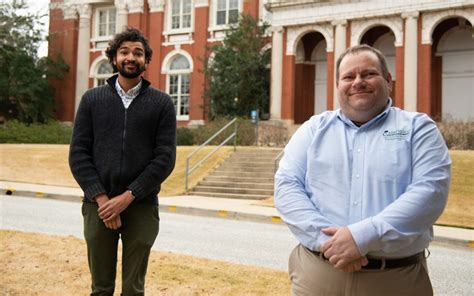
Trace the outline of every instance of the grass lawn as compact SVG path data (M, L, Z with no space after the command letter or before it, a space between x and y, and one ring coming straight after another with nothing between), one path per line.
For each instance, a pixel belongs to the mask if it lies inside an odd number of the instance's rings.
M0 274L0 290L2 295L87 295L90 291L90 278L88 270L85 241L71 236L65 237L23 232L0 230ZM152 251L149 262L145 286L147 295L289 295L290 283L286 272L270 269L224 262L220 261L175 254ZM116 295L120 291L121 283L121 271L119 267L117 274ZM121 255L119 255L119 266Z
M77 185L70 172L67 161L68 145L60 145L8 144L0 144L0 180L12 181L75 187ZM464 151L451 150L450 154L452 158L452 182L447 207L437 224L474 228L474 151L470 150ZM172 196L184 193L184 176L186 156L196 147L182 146L178 147L176 167L170 177L164 182L160 196ZM230 147L223 147L190 176L190 188L203 178L234 150ZM193 160L193 164L215 147L206 147ZM273 200L258 202L263 205L273 206Z
M32 144L0 144L0 180L51 185L71 187L76 187L78 186L71 173L68 164L68 145ZM183 194L185 190L184 179L185 181L185 165L187 155L197 148L193 146L182 146L177 148L177 158L175 168L171 175L162 185L160 196L170 196ZM190 189L202 179L233 151L233 147L222 147L199 168L191 174L189 181ZM190 167L201 159L215 147L211 146L203 149L192 158L190 163Z
M451 150L450 153L452 160L452 177L450 191L447 206L442 216L438 219L437 224L453 226L457 226L470 228L474 228L474 150Z

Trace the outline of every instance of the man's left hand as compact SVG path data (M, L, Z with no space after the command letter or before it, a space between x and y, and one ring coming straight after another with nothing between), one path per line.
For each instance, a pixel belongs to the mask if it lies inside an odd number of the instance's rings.
M348 265L358 259L362 257L357 246L348 227L330 227L328 228L322 229L322 233L333 237L321 245L320 251L323 252L325 257L328 258L330 263L334 265L334 267L338 269L345 270Z
M105 223L111 221L117 217L123 211L128 207L133 200L133 197L129 191L127 191L111 199L103 204L98 208L98 212L99 216L103 221Z

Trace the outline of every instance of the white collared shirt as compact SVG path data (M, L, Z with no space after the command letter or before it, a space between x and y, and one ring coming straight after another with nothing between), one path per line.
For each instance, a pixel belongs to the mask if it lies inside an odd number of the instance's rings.
M140 79L139 83L134 87L130 89L126 92L123 90L119 83L119 79L117 77L116 81L115 86L117 92L121 98L125 108L126 109L128 108L133 100L133 99L137 97L140 91L142 84L142 79Z

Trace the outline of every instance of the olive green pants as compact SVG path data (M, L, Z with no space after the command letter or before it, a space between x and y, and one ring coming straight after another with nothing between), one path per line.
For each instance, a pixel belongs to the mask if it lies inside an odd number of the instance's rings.
M132 204L120 214L122 226L116 230L106 228L104 223L98 216L98 207L97 203L84 202L82 206L82 212L84 220L84 234L87 246L88 262L92 280L92 291L91 295L113 295L115 286L118 244L120 237L122 241L122 295L144 295L144 285L149 256L151 248L155 240L159 230L159 221L158 206L144 203Z

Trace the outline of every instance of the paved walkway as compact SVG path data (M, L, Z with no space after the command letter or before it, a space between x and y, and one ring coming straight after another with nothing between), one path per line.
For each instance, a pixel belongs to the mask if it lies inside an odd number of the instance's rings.
M224 218L272 223L283 223L280 218L275 208L259 205L255 200L232 199L198 196L182 195L184 196L160 197L160 211L205 216L216 216ZM32 196L40 198L48 198L79 202L83 194L82 189L75 187L63 187L23 183L4 181L0 181L0 194L16 196ZM474 247L474 230L468 229L440 226L435 225L434 228L435 241Z

